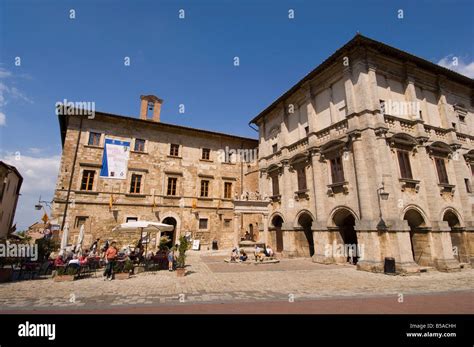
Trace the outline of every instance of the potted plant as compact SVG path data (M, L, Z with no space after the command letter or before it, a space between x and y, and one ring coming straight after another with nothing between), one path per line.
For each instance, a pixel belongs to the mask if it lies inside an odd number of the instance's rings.
M189 247L189 243L187 239L183 236L181 236L179 242L180 240L179 249L178 247L179 254L177 260L176 272L178 277L184 277L186 272L185 268L186 266L186 252Z
M134 266L133 262L129 259L128 259L122 264L116 264L114 269L115 279L121 280L130 278L130 276L133 272Z
M58 269L57 268L57 273L55 277L54 276L54 281L58 282L67 281L74 281L76 277L77 271L76 269L69 267L62 267Z

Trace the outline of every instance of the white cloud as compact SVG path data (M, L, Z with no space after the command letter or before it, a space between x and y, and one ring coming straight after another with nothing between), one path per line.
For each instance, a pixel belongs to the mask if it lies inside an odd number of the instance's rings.
M16 167L24 179L20 192L21 195L19 200L15 218L18 230L26 228L41 218L43 212L34 210L34 206L41 194L42 200L50 201L53 196L58 175L61 155L57 155L49 157L34 157L21 154L18 159L15 154L9 153L0 157L0 160Z
M24 101L30 103L34 102L21 91L16 87L11 87L4 81L8 78L14 78L13 74L9 71L3 68L0 68L0 107L7 105L11 100L9 99Z
M0 126L5 126L6 124L6 115L2 112L0 110Z
M455 56L452 54L440 59L437 64L448 69L455 71L470 78L474 78L474 61L469 62L465 62L462 58Z

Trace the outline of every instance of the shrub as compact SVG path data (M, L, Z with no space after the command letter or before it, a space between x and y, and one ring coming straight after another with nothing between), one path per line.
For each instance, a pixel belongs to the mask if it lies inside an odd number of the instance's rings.
M190 244L187 239L183 236L181 236L179 240L180 242L178 250L179 250L179 254L177 260L177 267L180 268L184 268L186 264L186 254L185 254L190 245Z

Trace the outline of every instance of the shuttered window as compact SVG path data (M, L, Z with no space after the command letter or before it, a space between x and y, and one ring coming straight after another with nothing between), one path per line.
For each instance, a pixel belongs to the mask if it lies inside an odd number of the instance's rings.
M412 173L409 156L409 152L400 150L398 150L397 153L399 163L401 178L409 179L413 179Z
M448 177L445 164L445 160L442 158L435 158L435 163L438 175L439 181L439 183L444 184L449 184Z
M337 183L341 183L345 181L342 163L342 159L340 156L330 160L331 171L332 181L333 184Z

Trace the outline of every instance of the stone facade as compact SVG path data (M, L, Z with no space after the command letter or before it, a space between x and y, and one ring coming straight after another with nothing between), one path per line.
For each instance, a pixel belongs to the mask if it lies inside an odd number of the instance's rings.
M272 198L269 218L270 242L286 256L311 256L314 261L324 263L347 262L347 254L340 250L360 251L357 263L359 270L383 271L385 257L394 258L398 272L417 272L424 267L434 267L443 271L453 271L474 260L474 243L471 184L474 161L474 80L375 41L358 35L251 121L259 127L259 191Z
M255 192L258 187L258 174L256 158L258 142L252 139L161 123L159 113L162 100L151 96L142 96L140 119L96 112L93 117L59 115L63 146L63 150L53 207L53 217L61 227L69 225L70 234L69 243L75 243L81 224L85 226L85 247L96 238L116 240L122 246L129 244L135 245L139 239L139 232L115 232L112 228L131 219L157 221L176 225L175 232L170 235L175 243L182 234L190 233L193 239L199 239L202 247L206 248L216 239L220 248L230 248L234 244L235 233L243 234L250 224L258 230L259 215L234 218L233 201L244 192ZM131 142L126 179L100 178L105 138ZM207 196L201 196L201 181L209 181ZM152 118L146 115L148 102L156 103ZM150 235L150 247L156 247L160 234ZM87 186L86 172L93 172L92 184ZM229 161L222 155L241 149L245 150L233 154ZM169 178L176 179L175 192L171 191ZM138 184L132 182L132 175L141 176ZM226 196L224 191L226 183L230 189ZM172 144L178 146L173 153ZM66 201L70 201L66 212Z
M0 162L0 240L7 238L12 227L21 187L23 179L16 168L1 161Z

